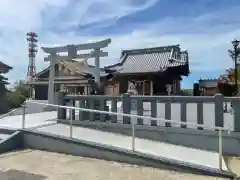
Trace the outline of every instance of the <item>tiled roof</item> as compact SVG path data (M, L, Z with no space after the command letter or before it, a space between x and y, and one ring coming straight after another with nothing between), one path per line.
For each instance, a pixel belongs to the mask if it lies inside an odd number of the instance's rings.
M200 79L199 82L199 87L202 88L206 88L217 87L217 79Z
M8 71L12 69L12 67L6 64L1 61L0 62L0 73L5 73L10 72Z
M184 65L188 63L188 55L187 51L185 51L181 52L181 51L178 45L173 46L168 46L145 49L127 50L126 50L122 52L121 61L120 63L110 66L106 67L107 68L114 69L121 73L134 73L155 72L160 72L165 70L170 67L174 67Z
M12 69L12 67L6 64L1 61L0 62L0 66L3 66L9 69Z
M74 75L86 75L86 73L81 73L77 71L80 70L82 65L81 64L79 61L69 60L61 60L63 61L59 61L59 65L61 64L63 68L67 70ZM36 77L39 76L44 73L48 71L49 69L49 67L45 69L35 75ZM106 76L107 74L104 69L100 68L100 76ZM92 67L93 67L95 66L89 65L87 66Z
M82 66L81 62L72 60L68 60L66 61L60 61L61 64L71 72L76 75L79 75L86 74L88 73L80 72L82 67ZM108 74L103 70L105 69L100 68L100 76L104 76ZM89 65L88 66L93 68L95 66Z

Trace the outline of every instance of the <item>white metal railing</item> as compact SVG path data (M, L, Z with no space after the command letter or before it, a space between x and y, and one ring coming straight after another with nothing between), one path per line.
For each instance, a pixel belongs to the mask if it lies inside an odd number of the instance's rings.
M0 116L0 120L1 119L10 115L12 115L10 114L20 110L21 108L22 107L18 108L11 110L11 111L4 114Z
M158 118L147 116L142 116L130 114L126 114L118 112L114 112L97 110L91 109L81 108L70 106L65 106L52 104L44 103L32 100L30 101L28 100L25 102L39 104L47 106L50 106L58 108L63 108L70 111L70 130L69 134L71 139L73 136L73 125L72 110L76 110L95 113L100 113L112 115L117 115L129 117L146 119L158 121L175 123L181 125L195 125L195 126L210 130L218 130L218 143L219 165L219 169L222 170L222 161L223 157L222 150L222 131L227 131L230 135L231 131L232 130L222 127L215 126L214 128L211 128L202 124L193 123L189 122L180 122L176 120L167 120L163 118ZM135 124L131 119L132 131L132 150L135 151ZM25 105L23 105L23 109L22 124L22 128L25 128Z

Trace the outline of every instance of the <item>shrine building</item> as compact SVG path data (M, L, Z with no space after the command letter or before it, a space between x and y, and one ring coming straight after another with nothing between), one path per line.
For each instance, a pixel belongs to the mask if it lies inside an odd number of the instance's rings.
M129 81L134 82L137 91L139 95L167 95L167 85L172 85L172 94L179 94L181 89L181 85L182 76L187 76L189 73L188 52L181 50L179 45L173 45L171 46L166 46L150 48L127 50L123 50L121 54L119 63L101 68L100 69L100 81L108 80L104 87L105 94L112 95L119 95L127 92ZM57 92L62 84L64 84L69 93L74 93L89 94L93 88L89 83L89 78L92 79L91 74L80 72L77 70L81 68L81 63L75 60L59 60L55 65L55 79L54 92ZM35 91L35 99L47 99L48 93L49 67L36 74L34 81L30 82L34 87ZM112 76L112 79L108 78Z
M109 80L107 85L108 87L108 94L121 94L127 91L128 81L134 82L139 95L167 95L167 86L171 84L172 90L171 94L179 94L181 89L181 85L182 76L187 76L189 73L188 51L181 51L180 46L178 45L174 45L172 46L166 46L150 48L127 50L123 50L121 54L120 61L119 63L109 66L105 67L105 69L110 69L115 71L114 76L111 80Z
M217 83L217 79L200 79L199 82L199 88L201 93L199 94L202 96L213 96L218 92Z
M91 74L80 72L77 70L81 68L81 63L77 61L71 60L62 60L55 64L55 79L54 92L58 92L60 90L60 86L63 84L69 93L78 94L90 94L92 90L92 87L90 83L89 84L89 79L93 78ZM35 75L33 81L28 83L34 86L35 92L35 99L42 100L46 100L48 95L49 72L49 67L48 67ZM100 79L101 81L105 79L109 75L102 67L100 70Z

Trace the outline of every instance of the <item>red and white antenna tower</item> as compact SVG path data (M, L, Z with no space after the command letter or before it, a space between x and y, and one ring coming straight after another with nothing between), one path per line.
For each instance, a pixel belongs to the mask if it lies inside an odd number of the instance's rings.
M28 70L27 75L28 81L32 81L33 79L33 77L36 73L35 56L36 58L37 49L38 35L34 32L28 32L27 34L28 50L28 55L29 59Z
M37 49L38 35L34 32L28 32L27 34L28 50L29 63L28 65L27 80L28 82L32 82L33 80L33 78L36 73L35 56L36 58ZM33 94L33 89L31 86L30 91L30 97L33 97L34 95L33 96L34 92Z

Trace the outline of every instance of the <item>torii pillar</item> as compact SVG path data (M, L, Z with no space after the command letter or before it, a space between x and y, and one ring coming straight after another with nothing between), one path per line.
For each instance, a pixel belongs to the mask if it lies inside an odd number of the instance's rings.
M95 65L94 70L91 69L90 71L86 70L83 70L93 75L95 79L95 83L100 87L100 57L103 57L108 56L108 53L100 50L102 48L107 47L110 42L111 44L111 39L107 39L105 40L92 43L82 44L73 45L73 44L63 46L53 47L42 47L43 51L46 53L50 54L49 56L44 58L44 61L50 61L49 79L48 94L48 103L50 104L54 104L55 102L55 91L54 93L55 85L55 65L57 61L62 60L83 59L87 59L93 57L95 57ZM85 54L79 54L78 56L77 51L80 50L90 50L88 49L93 49L93 51L89 53ZM56 54L60 52L68 52L68 56L61 56Z
M54 91L55 87L55 66L57 59L56 60L57 56L56 52L52 51L54 52L50 52L50 56L49 60L50 58L49 74L48 90L48 103L50 104L54 104L55 99L55 95Z
M99 58L100 49L95 49L95 55L96 53L95 58L95 62L94 60L95 66L95 82L100 88L100 56Z

